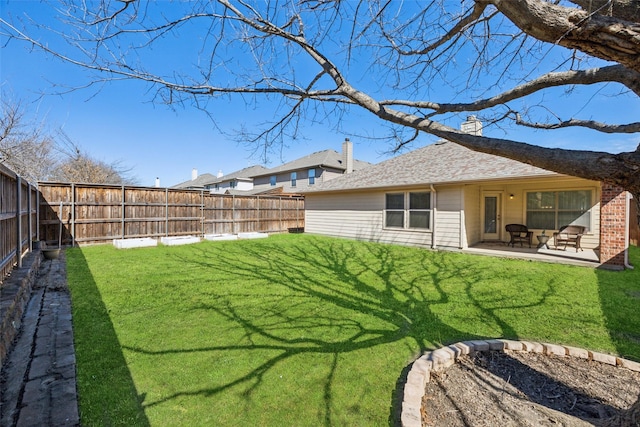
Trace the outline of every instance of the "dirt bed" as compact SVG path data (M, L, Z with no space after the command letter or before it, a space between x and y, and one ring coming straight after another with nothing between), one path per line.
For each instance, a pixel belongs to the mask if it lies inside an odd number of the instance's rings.
M640 396L640 373L619 367L572 357L550 356L535 353L519 352L480 352L471 357L465 356L460 358L457 363L441 372L432 372L422 404L422 421L424 426L634 426L640 426L640 413L636 413L637 405L630 409Z

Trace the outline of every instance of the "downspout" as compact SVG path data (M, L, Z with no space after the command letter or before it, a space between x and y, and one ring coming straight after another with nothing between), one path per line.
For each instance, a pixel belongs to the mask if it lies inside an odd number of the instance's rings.
M629 264L629 246L630 242L629 235L630 231L629 227L630 217L629 208L631 199L630 198L630 194L627 190L625 200L626 200L625 213L625 242L624 265L625 269L634 269L633 265Z
M433 185L434 184L430 184L430 189L433 195L432 198L433 202L433 206L432 213L433 211L432 220L432 238L431 247L432 249L436 249L436 225L437 203L437 193Z

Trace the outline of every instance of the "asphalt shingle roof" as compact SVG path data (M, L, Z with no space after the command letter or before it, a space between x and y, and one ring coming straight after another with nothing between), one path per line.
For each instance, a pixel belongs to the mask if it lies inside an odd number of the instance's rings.
M393 187L480 181L485 180L559 175L554 172L549 171L506 158L474 151L448 141L444 141L429 145L350 174L344 175L318 185L314 188L304 191L304 193L312 193L330 191L345 191L359 189L389 188Z
M265 171L269 169L261 165L256 165L248 167L242 169L223 176L219 178L214 177L214 181L208 182L208 184L219 182L227 181L231 179L238 178L244 178L246 179L261 175Z
M195 180L189 180L175 185L170 188L180 189L181 188L190 188L203 187L207 184L213 180L216 180L216 176L208 173L204 173L196 178Z
M319 166L323 166L343 170L346 168L343 164L343 158L342 154L330 149L328 150L319 151L267 170L258 174L251 175L255 177L283 173L281 172L291 171ZM370 163L354 159L353 164L354 171L363 169L372 165Z

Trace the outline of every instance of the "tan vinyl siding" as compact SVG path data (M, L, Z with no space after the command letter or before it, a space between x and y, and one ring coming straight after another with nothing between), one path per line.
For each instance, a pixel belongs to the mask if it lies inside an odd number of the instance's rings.
M385 192L360 192L358 193L321 194L307 194L305 201L305 232L325 235L386 243L425 247L431 247L431 233L427 231L384 229L384 214Z
M276 185L272 187L270 181L271 175L260 176L254 178L253 185L254 190L261 191L266 191L278 187L282 187L284 192L289 193L296 193L313 187L318 184L343 175L343 171L335 169L326 169L319 167L314 167L316 175L315 184L311 185L308 182L309 168L274 173L276 176ZM291 186L291 173L295 171L297 175L295 188Z
M382 226L382 213L381 209L382 199L379 195L370 193L358 193L346 195L344 194L334 195L329 194L309 195L305 198L305 232L342 237L368 240L372 239L373 230L380 230Z
M464 187L464 221L465 227L463 239L467 246L471 246L481 241L481 233L480 190L478 185L468 185Z
M461 187L442 187L437 189L437 215L435 219L436 239L436 247L460 248L461 224L461 212L463 200Z
M582 238L582 247L593 249L599 245L600 205L601 190L598 183L575 178L559 178L526 179L459 185L436 186L435 204L433 212L435 228L435 247L456 249L468 247L480 242L482 238L481 214L482 210L482 195L489 192L502 194L502 216L500 224L501 239L506 242L509 238L503 227L509 223L526 223L526 192L533 191L592 190L591 231ZM421 231L384 228L385 194L389 192L404 192L408 189L400 187L393 190L366 190L347 192L325 193L307 193L305 203L306 211L305 230L310 233L324 234L332 236L424 247L432 247L432 231ZM430 191L428 187L409 191ZM555 230L546 230L548 235L552 235ZM543 230L533 230L535 236ZM549 243L553 245L553 239Z
M345 171L334 169L317 169L322 172L319 178L319 182L325 182L343 175Z
M526 192L545 191L592 190L591 225L591 230L583 237L581 242L583 247L593 249L599 245L600 214L600 202L601 193L599 183L578 178L564 177L560 179L541 179L517 180L480 185L480 192L487 191L497 191L503 194L502 202L504 215L501 223L502 241L509 241L508 234L504 232L504 225L511 223L526 224ZM540 234L542 230L533 229L534 235ZM545 230L547 235L552 235L555 230ZM553 248L553 239L548 242ZM515 196L511 200L510 195ZM533 242L537 242L534 236Z

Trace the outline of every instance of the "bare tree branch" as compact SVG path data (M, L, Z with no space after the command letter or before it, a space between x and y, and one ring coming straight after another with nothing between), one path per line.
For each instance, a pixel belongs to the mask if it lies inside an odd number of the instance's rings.
M76 51L52 48L45 36L37 37L2 19L0 25L8 37L21 40L70 64L87 69L106 80L134 79L147 83L165 103L188 103L207 110L207 102L223 95L248 97L258 103L276 101L273 119L251 134L263 141L265 149L292 129L294 136L302 118L309 120L325 105L346 110L359 107L391 126L390 144L400 147L425 132L479 151L503 156L561 173L618 184L640 196L640 151L615 154L600 152L549 149L508 139L468 135L444 124L457 114L478 113L490 123L507 123L547 130L577 127L608 133L639 133L640 123L611 123L591 117L572 117L553 102L561 87L569 100L575 90L596 92L607 85L624 88L613 96L640 97L640 6L631 0L464 0L458 3L439 0L411 3L378 0L349 2L314 0L286 0L282 2L255 2L220 0L216 2L174 4L174 8L160 10L155 2L141 0L105 1L95 5L81 1L68 11L67 21L75 24L78 32L64 38ZM185 27L200 31L202 43L191 68L182 67L182 63L146 64L145 53L151 48L162 49L166 37L176 35ZM436 89L445 99L433 99ZM378 88L363 83L376 81Z

